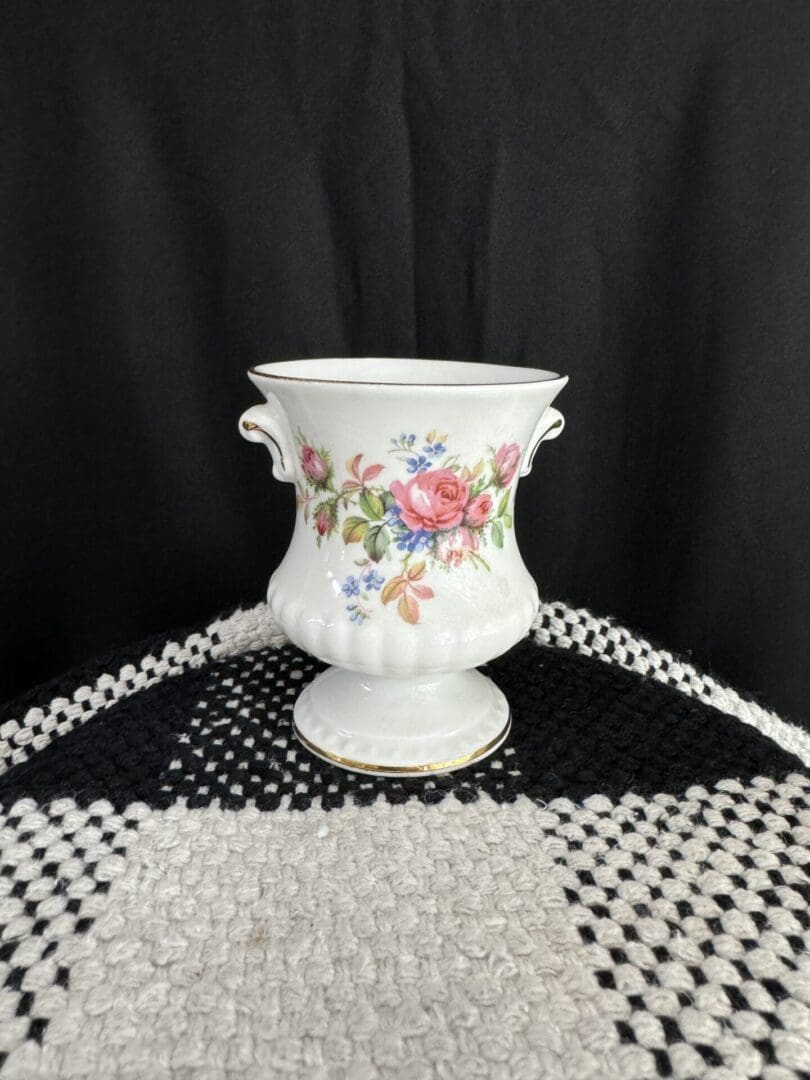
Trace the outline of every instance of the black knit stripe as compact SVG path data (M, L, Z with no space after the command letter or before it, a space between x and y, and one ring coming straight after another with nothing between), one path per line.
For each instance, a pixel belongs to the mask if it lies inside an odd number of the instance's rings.
M451 794L462 801L477 798L481 791L502 802L524 795L541 802L565 796L578 804L594 794L618 797L631 790L650 797L659 792L678 794L695 784L709 785L726 777L783 776L802 767L798 759L753 728L663 684L570 651L545 648L526 640L487 668L509 698L513 714L513 730L505 746L481 765L442 777L395 780L356 776L312 758L294 739L290 726L296 695L323 666L290 645L235 655L183 673L127 698L17 766L2 781L3 803L30 795L42 803L67 794L83 803L102 797L120 809L135 800L162 808L182 797L192 807L216 802L235 809L251 803L269 811L287 805L303 810L315 802L328 808L374 801L380 794L393 803L415 797L430 804Z

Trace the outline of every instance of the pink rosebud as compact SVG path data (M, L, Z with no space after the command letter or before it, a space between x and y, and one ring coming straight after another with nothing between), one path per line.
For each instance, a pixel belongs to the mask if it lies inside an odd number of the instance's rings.
M470 500L464 510L464 522L468 525L474 527L482 527L486 522L492 509L492 499L489 494L483 493Z
M324 458L311 445L304 445L300 452L300 459L303 471L308 478L317 486L324 486L329 477L330 469Z
M463 526L440 535L436 542L436 557L448 566L457 567L462 563L467 550L476 551L479 546L478 536L467 528Z
M521 456L520 448L517 444L513 443L500 447L495 454L493 462L494 468L494 481L497 486L504 487L508 486L512 480L519 465Z
M469 486L450 469L437 469L417 474L409 482L393 481L390 490L400 508L400 518L411 531L423 530L430 532L449 529L461 523L468 498Z
M319 535L323 536L329 532L332 525L332 519L329 513L325 508L320 508L315 515L315 526Z

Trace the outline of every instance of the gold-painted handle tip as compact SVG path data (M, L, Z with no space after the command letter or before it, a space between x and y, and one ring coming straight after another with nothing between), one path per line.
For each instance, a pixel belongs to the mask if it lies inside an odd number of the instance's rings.
M250 420L245 419L241 421L242 430L249 432L257 432L271 443L278 455L278 459L281 469L286 469L284 454L281 446L279 442L273 435L258 424Z

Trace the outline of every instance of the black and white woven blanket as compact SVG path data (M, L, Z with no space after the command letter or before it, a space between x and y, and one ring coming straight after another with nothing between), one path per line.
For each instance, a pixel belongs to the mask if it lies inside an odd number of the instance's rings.
M328 1080L698 1077L782 1080L810 1076L810 927L808 877L810 854L810 740L805 732L609 621L559 604L544 604L529 638L488 669L512 702L514 726L508 744L477 768L431 779L377 779L333 769L304 752L290 734L293 700L320 666L286 642L263 605L233 614L196 634L147 643L36 691L3 717L0 841L0 1080L248 1080L287 1076Z

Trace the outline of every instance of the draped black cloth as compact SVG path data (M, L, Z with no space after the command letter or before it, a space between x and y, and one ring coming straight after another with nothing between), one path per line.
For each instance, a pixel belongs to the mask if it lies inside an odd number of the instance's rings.
M341 3L52 4L34 1L3 15L0 297L2 488L2 693L5 697L107 647L257 597L288 543L292 491L271 482L266 457L237 438L235 418L256 396L242 374L255 361L296 356L389 355L471 358L549 367L572 377L558 403L569 423L562 440L544 449L518 500L518 539L543 593L613 613L800 720L808 692L808 352L810 344L810 10L801 3L643 2Z

